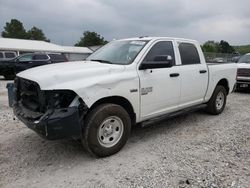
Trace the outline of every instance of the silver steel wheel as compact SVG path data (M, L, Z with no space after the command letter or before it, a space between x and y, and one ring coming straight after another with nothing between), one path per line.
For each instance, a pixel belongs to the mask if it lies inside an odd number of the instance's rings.
M115 116L111 116L107 118L101 123L101 124L98 131L98 135L97 135L99 143L103 146L107 148L111 147L117 144L120 140L123 134L124 128L123 122L122 121L119 117Z
M220 91L217 96L216 99L215 103L216 101L216 109L219 110L223 107L225 99L225 97L224 93Z

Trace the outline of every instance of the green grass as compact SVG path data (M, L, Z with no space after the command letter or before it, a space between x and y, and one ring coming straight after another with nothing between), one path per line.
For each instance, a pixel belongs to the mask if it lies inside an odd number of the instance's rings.
M239 46L233 46L237 52L240 52L238 53L243 54L250 53L250 45L243 45Z

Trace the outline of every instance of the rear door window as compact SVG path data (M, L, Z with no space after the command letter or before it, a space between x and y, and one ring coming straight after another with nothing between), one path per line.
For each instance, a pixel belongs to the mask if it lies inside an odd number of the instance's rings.
M190 43L180 43L179 46L179 50L181 58L182 64L183 65L200 64L200 59L199 54L197 50L196 46Z
M49 54L51 60L54 61L66 61L67 60L65 56L61 54Z
M0 52L0 58L4 58L3 54L4 53Z

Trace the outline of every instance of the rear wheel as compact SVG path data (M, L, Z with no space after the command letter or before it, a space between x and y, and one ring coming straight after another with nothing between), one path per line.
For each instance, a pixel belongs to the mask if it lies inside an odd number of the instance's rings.
M227 96L227 92L225 88L225 87L218 85L215 89L212 96L209 101L207 105L207 110L210 114L217 115L221 113L224 109L226 104Z
M131 120L126 110L122 107L118 105L114 104L103 104L98 106L94 109L87 115L85 123L83 126L83 135L82 142L84 147L91 153L99 157L105 157L114 154L120 150L124 146L128 139L130 133L131 127Z

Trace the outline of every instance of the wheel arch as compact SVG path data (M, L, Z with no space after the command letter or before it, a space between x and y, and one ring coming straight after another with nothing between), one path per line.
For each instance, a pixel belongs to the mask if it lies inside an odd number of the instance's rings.
M229 93L229 83L227 79L225 78L222 79L218 82L216 86L221 85L219 86L223 86L226 90L228 95Z
M133 126L136 122L136 114L132 105L130 101L124 97L118 96L108 96L110 97L105 97L98 100L91 105L88 111L90 111L101 104L108 103L116 104L122 106L128 113L131 119L131 122Z

